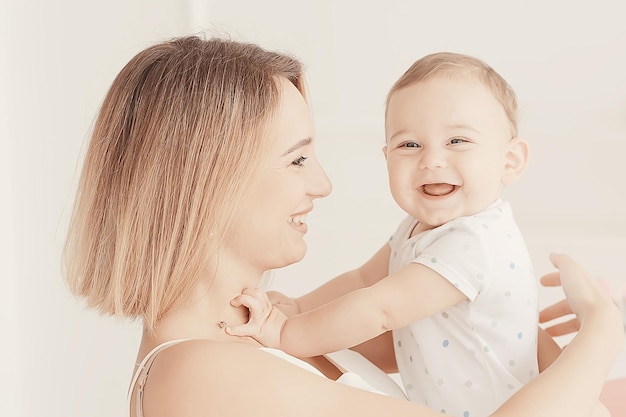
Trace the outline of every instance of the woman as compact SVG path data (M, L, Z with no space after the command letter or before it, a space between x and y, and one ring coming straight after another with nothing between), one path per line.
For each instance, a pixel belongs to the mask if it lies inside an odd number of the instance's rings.
M65 250L66 277L74 293L86 298L89 305L105 313L143 320L144 329L129 400L131 417L230 415L251 416L440 415L437 411L334 381L363 386L358 376L344 374L324 357L299 360L275 350L261 348L253 339L230 338L222 329L224 324L246 323L248 311L229 302L245 288L257 286L264 271L299 261L305 254L306 217L316 199L330 194L331 184L314 156L314 134L300 62L288 56L266 51L257 46L224 40L184 37L147 48L132 59L114 81L101 107L86 155ZM513 397L493 415L584 416L591 412L612 362L623 342L619 312L569 258L555 255L553 262L561 269L564 289L581 324L579 333L551 367Z

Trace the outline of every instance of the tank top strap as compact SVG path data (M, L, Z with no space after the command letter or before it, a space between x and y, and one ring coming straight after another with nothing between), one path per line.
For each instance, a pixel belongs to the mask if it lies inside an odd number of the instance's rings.
M143 417L142 405L143 391L151 366L159 353L167 348L176 344L184 342L191 339L176 339L159 344L148 353L139 364L133 376L127 395L127 410L130 410L132 405L131 401L133 392L137 384L139 384L135 403L136 417Z

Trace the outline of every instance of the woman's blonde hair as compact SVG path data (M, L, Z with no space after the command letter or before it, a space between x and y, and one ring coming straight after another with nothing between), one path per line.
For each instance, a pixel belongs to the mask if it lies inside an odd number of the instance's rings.
M280 77L285 77L305 95L301 63L293 57L265 50L256 45L224 39L204 39L192 36L173 39L147 48L131 59L114 80L101 106L85 157L64 252L64 270L66 279L73 293L86 298L87 304L105 314L143 319L145 327L151 331L163 315L180 305L200 277L206 277L214 267L218 243L229 232L238 204L254 184L255 176L274 143L267 130L280 101Z
M515 92L505 79L490 66L481 60L471 56L449 52L439 52L425 56L414 62L404 74L397 80L388 93L386 103L387 109L392 95L399 90L437 75L445 74L451 77L459 75L468 75L473 76L487 87L502 105L510 124L513 138L518 135L518 105Z

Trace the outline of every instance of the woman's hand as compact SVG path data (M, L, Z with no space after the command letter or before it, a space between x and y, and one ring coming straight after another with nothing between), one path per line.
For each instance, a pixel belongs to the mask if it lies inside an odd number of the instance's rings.
M558 335L570 333L580 329L580 323L587 315L592 313L599 307L604 305L610 308L616 307L612 301L601 288L597 281L591 278L580 265L567 255L563 254L551 254L550 259L558 271L544 275L541 279L541 283L546 286L556 286L561 285L567 298L543 310L540 319L541 323L552 319L574 313L577 316L562 324L551 327L550 335Z
M547 307L540 311L539 316L539 323L546 323L552 320L570 315L574 315L566 299L560 301ZM580 328L580 321L575 315L569 320L548 326L544 329L550 336L555 337L573 333L578 331ZM547 286L554 286L559 284L551 284L544 283L544 280L542 276L541 283Z

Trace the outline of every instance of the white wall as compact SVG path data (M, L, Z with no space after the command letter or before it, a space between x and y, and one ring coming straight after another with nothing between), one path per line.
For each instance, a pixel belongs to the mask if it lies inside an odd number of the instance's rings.
M2 294L2 328L0 377L2 381L0 416L122 416L125 391L136 352L137 329L82 311L81 305L68 294L60 276L60 253L71 204L78 159L92 119L109 83L120 68L136 51L157 39L186 32L188 25L187 9L174 2L149 0L93 2L62 0L61 1L3 2L0 26L2 30L2 76L0 88L2 99L2 142L0 164L2 168L2 251L1 276Z
M82 2L75 0L16 2L3 1L0 16L1 43L0 160L2 194L0 248L1 282L2 378L6 379L0 400L0 416L123 416L125 391L134 358L139 328L86 312L67 293L60 276L59 257L71 204L78 159L97 107L114 75L135 52L157 40L211 28L272 48L292 51L306 62L318 134L318 153L334 183L334 194L318 203L310 219L309 256L301 263L275 273L272 286L293 294L305 292L333 275L361 263L388 238L401 215L388 194L381 147L383 142L382 117L386 90L408 65L421 55L438 50L450 50L477 55L493 65L516 88L521 104L521 132L531 143L533 154L526 176L507 191L542 272L548 269L545 259L553 241L555 249L572 250L606 278L626 280L626 270L619 257L626 249L626 201L623 182L626 142L626 27L621 23L620 1L600 0L584 7L560 0L547 3L540 0L523 2L477 1L425 2L392 0L366 7L358 1L319 1L300 4L281 0L255 1L134 1Z

